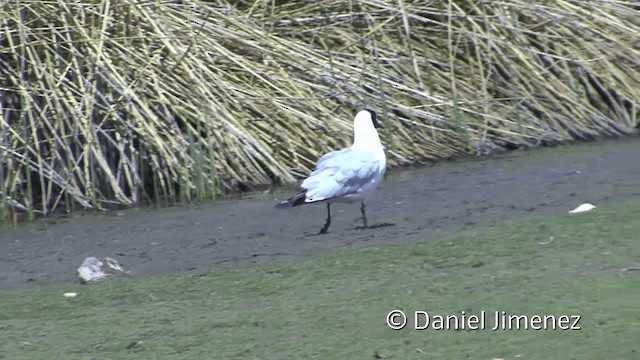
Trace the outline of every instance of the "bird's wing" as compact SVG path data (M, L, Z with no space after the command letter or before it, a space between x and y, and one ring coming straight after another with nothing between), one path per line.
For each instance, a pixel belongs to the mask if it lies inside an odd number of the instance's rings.
M322 156L318 161L316 168L302 184L302 187L307 190L306 197L308 202L319 201L358 193L366 185L370 184L380 172L380 162L372 153L357 149L348 148L328 153Z

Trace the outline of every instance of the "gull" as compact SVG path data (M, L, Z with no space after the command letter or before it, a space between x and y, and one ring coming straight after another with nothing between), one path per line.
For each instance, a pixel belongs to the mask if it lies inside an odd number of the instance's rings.
M320 157L313 172L302 182L300 191L286 200L276 205L277 208L288 208L307 204L325 202L327 207L327 218L319 234L326 234L331 224L331 202L350 203L360 202L363 228L368 228L365 207L365 200L381 181L386 169L386 157L377 130L384 127L378 122L376 112L369 109L363 109L354 117L353 130L354 136L353 143L350 147L330 152Z

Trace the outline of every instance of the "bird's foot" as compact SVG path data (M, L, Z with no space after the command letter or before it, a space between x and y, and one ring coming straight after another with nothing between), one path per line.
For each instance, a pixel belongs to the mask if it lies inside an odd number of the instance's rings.
M328 227L325 227L321 228L319 232L315 235L320 235L327 234L328 232Z

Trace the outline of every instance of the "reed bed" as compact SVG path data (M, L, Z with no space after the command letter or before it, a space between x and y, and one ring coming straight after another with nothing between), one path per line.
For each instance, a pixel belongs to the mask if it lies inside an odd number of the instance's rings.
M321 153L350 144L352 115L364 105L376 109L386 126L383 136L392 167L469 154L479 155L510 148L632 134L640 119L640 12L635 2L550 0L546 1L409 0L389 1L153 1L119 0L85 1L15 1L0 1L0 219L12 219L55 211L157 202L207 199L236 191L293 182L310 171Z

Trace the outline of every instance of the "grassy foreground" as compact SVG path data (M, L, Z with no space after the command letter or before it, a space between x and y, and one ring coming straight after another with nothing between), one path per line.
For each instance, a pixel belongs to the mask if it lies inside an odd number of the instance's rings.
M89 286L72 285L0 291L0 358L12 359L33 358L106 358L255 359L363 359L382 358L405 359L606 359L630 359L639 357L640 319L640 272L620 269L639 264L640 200L605 205L589 213L530 219L465 228L444 238L415 244L336 252L300 261L273 263L203 273L115 280ZM581 330L513 331L415 331L409 328L398 332L388 328L384 319L391 309L422 310L445 315L499 311L530 315L581 315ZM69 300L61 295L70 290L81 294Z

